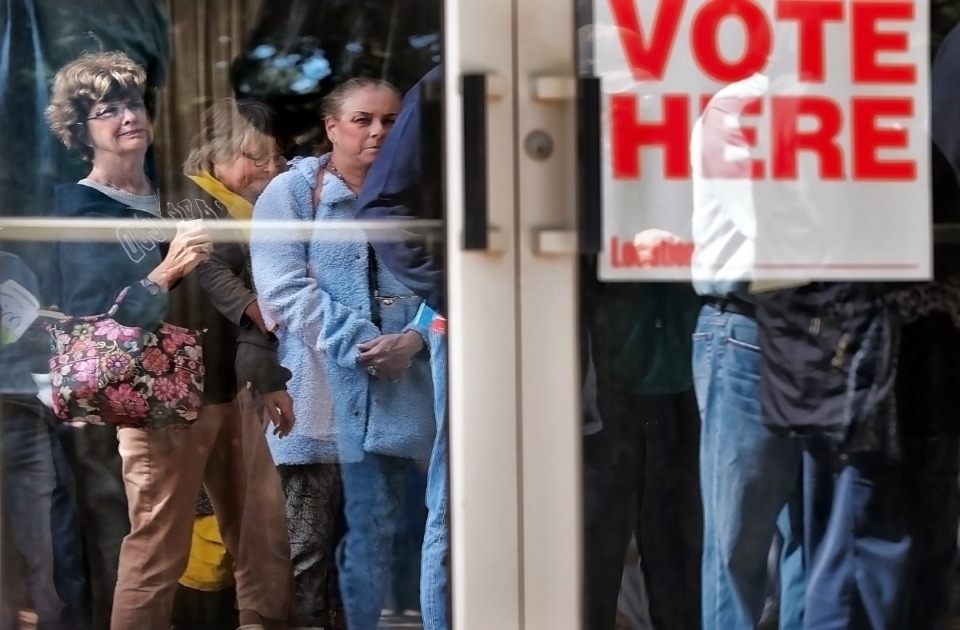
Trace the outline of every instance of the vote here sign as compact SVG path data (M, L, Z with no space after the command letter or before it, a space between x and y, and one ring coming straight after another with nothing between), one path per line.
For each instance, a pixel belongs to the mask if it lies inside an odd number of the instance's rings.
M929 2L919 0L594 0L593 71L602 79L604 251L599 273L604 280L669 280L708 275L723 267L728 275L741 273L755 279L924 279L932 274L929 174ZM719 226L729 219L737 235L735 240ZM738 261L725 260L739 246L745 247ZM706 256L703 240L714 252Z

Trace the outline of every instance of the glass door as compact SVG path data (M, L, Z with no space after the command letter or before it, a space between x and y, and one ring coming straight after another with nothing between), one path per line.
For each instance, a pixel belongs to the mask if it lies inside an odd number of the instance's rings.
M454 628L521 628L523 545L520 530L521 506L519 410L518 324L516 198L516 153L514 15L513 3L447 2L445 14L445 103L448 282L450 306L450 433L453 614Z
M453 476L454 612L457 628L503 627L508 628L575 627L580 614L580 373L577 294L577 245L578 141L576 121L578 90L575 72L575 6L538 0L519 0L511 4L460 2L447 11L448 248L451 298L459 295L464 303L451 325L451 459ZM473 142L486 131L485 154L477 170ZM485 116L474 117L478 86L485 88ZM488 193L487 221L478 219L484 205L476 195ZM484 305L479 312L470 311L469 304ZM463 173L455 157L464 154Z

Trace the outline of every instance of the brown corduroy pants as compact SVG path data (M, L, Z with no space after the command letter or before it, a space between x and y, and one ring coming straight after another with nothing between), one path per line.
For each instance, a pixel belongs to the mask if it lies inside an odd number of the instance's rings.
M128 428L119 429L119 448L123 463L123 476L128 500L131 531L123 541L111 623L111 630L168 630L177 582L186 567L190 548L196 498L202 483L210 498L225 545L236 560L237 607L242 610L252 610L269 619L286 619L290 604L290 557L284 497L264 435L262 414L240 412L253 404L250 389L242 390L236 403L204 406L197 424L182 431L150 431Z

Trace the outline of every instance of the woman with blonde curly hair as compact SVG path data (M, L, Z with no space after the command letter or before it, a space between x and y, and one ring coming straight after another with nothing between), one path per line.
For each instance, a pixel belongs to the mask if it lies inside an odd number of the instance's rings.
M201 226L180 230L167 243L164 231L152 222L160 216L159 197L144 170L145 156L154 136L150 109L145 101L145 71L122 52L85 54L57 71L47 115L51 128L67 148L77 149L92 166L87 178L57 187L55 209L59 217L96 218L110 225L119 220L141 220L144 227L117 227L114 241L63 241L58 248L58 266L62 279L58 303L66 314L76 316L105 313L125 287L131 287L115 317L120 323L152 330L168 315L168 291L210 256L211 241ZM117 430L131 531L122 541L111 622L113 630L168 630L177 582L186 566L190 548L194 507L201 485L205 485L221 524L228 549L236 549L242 526L257 527L243 522L244 500L242 485L233 483L234 464L231 450L222 448L225 421L235 418L234 404L204 406L195 425L185 431L165 431L123 427ZM289 584L261 584L253 563L239 557L236 575L243 628L283 627Z

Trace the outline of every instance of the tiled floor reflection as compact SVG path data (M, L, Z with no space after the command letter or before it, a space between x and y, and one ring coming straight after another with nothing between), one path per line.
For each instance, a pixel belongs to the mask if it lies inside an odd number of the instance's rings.
M377 630L422 630L423 626L420 616L384 616L381 620Z
M390 615L382 618L377 630L423 630L423 625L420 616L412 616ZM954 598L953 613L949 625L943 630L960 630L960 577L959 575L954 588ZM36 630L36 616L30 611L22 611L20 618L20 630ZM625 617L621 616L617 623L616 630L649 630L649 627L642 625L638 626L629 622Z
M385 616L381 620L377 630L422 630L423 627L420 616ZM20 618L20 630L36 630L36 616L30 611L22 611Z

